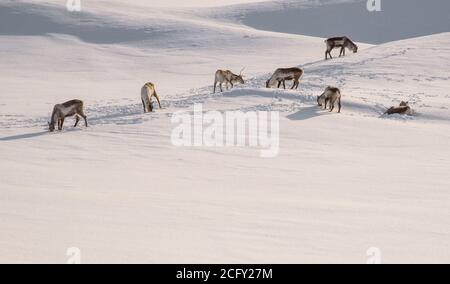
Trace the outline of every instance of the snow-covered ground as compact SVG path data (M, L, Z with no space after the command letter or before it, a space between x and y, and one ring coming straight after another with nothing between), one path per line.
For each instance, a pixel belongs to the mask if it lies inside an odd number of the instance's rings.
M166 7L152 7L152 1L84 1L82 13L68 13L61 1L0 1L0 157L0 262L67 262L66 249L80 247L83 262L218 263L366 263L366 250L372 246L381 249L383 262L450 262L450 180L447 173L450 166L450 94L448 87L450 76L450 34L446 33L377 45L360 44L360 53L325 62L323 38L255 30L233 21L243 7L265 11L279 2L199 9L194 6L224 5L224 1L197 2L189 7L179 8L177 1L167 1ZM179 110L192 111L195 103L202 103L205 110L280 111L280 152L276 158L262 159L257 148L181 148L171 145L172 115ZM63 133L47 133L46 127L53 105L74 98L84 99L91 127L72 129L70 119ZM275 68L300 66L306 70L298 92L263 88L265 82ZM246 84L223 94L211 94L215 69L226 68L238 71L245 66ZM317 107L315 98L329 84L339 86L343 92L342 114L324 112ZM140 87L147 81L155 82L163 101L163 109L144 116L140 102ZM417 115L409 117L382 115L387 107L398 104L402 100L409 100Z

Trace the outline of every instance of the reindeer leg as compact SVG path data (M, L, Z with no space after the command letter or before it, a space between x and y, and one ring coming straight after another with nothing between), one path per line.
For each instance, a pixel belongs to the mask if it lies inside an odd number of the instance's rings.
M156 98L160 109L162 109L160 101L160 99L157 93L155 93L155 98Z
M335 106L337 99L333 99L332 101L331 99L331 108L330 112L332 112L335 108Z
M151 99L148 104L149 112L153 112L153 105Z
M214 84L214 93L213 91L214 95L216 92L217 81L215 81Z
M284 79L283 81L283 86L285 90L286 88L286 84Z
M78 114L76 116L76 121L74 127L75 128L76 128L79 122L80 118Z
M85 122L85 127L89 127L88 126L87 116L84 114L82 114L82 116Z
M83 109L81 109L78 113L78 115L82 117L83 118L85 123L85 127L89 127L88 126L87 116L85 114ZM78 118L79 120L79 117Z
M296 84L296 81L293 81L293 84L290 89L293 90Z
M144 113L146 113L146 106L144 100L140 100L142 101L143 109Z
M222 81L219 86L220 86L221 93L222 91L223 93L222 83L223 85Z
M278 87L276 88L280 88L282 82L280 81L278 81Z
M64 123L64 119L65 120L63 117L60 121L60 124L59 131L62 131Z
M341 100L339 97L338 104L338 113L341 113Z

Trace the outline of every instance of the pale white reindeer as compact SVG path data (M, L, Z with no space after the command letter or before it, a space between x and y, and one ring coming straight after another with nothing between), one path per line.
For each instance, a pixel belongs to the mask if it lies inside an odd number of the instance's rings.
M76 116L76 121L74 127L77 127L81 116L85 122L85 126L88 127L87 117L84 112L84 103L80 100L72 100L62 104L58 104L54 106L53 112L51 117L51 121L48 123L50 132L53 132L55 129L55 124L58 124L58 129L60 132L63 128L65 118L69 117Z
M280 87L282 83L285 90L286 88L286 81L293 81L293 85L292 85L291 89L298 89L300 81L300 78L303 76L304 72L302 69L298 68L278 68L274 73L269 80L267 80L266 84L266 88L269 88L278 83L277 88L281 88Z
M160 99L156 91L155 86L154 84L149 82L144 85L141 90L141 98L143 106L144 112L144 113L151 112L153 111L152 98L153 97L155 97L158 102L159 108L163 108L161 106Z
M215 75L214 88L214 93L216 93L217 82L218 84L219 82L220 91L223 92L222 86L224 82L226 84L226 88L228 91L229 87L229 83L231 86L231 88L233 88L235 83L245 84L242 73L245 69L244 67L240 72L239 76L235 74L229 70L217 70Z

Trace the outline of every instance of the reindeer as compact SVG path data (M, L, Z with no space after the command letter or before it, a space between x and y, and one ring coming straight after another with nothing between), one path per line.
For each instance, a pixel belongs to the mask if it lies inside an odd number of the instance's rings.
M144 112L144 113L151 112L153 111L152 98L153 97L155 97L158 102L160 110L162 108L161 106L160 99L157 93L156 94L155 86L154 84L149 82L144 85L141 90L141 98L143 106Z
M282 83L285 90L286 88L286 81L290 81L292 80L294 81L292 86L291 89L298 89L299 83L300 78L303 76L304 72L302 69L298 68L279 68L281 69L277 69L270 79L266 82L266 88L272 87L275 83L279 82L277 88L281 88L280 87Z
M402 101L398 107L392 107L388 109L388 110L384 113L388 115L397 114L403 114L412 115L413 113L413 111L409 105L409 102L406 102Z
M216 93L216 89L217 83L219 83L220 91L223 92L222 86L225 82L226 86L227 91L229 89L229 85L227 84L231 84L231 88L233 88L235 83L245 84L242 73L245 69L244 67L240 72L239 76L235 74L229 70L217 70L215 75L214 88L214 93Z
M330 112L332 112L333 111L335 107L335 103L338 102L338 113L342 112L341 111L341 92L338 88L329 86L330 87L327 87L322 95L317 97L317 100L318 106L324 106L323 110L328 108L327 107L328 102L330 102Z
M328 54L332 60L333 58L331 54L331 51L336 48L341 47L341 49L339 57L344 56L345 56L346 47L347 48L355 53L359 52L358 51L358 46L352 41L347 37L337 37L333 38L330 38L326 40L325 40L327 51L326 49L325 55L326 59L324 60L328 60Z
M60 131L62 130L65 118L68 117L76 116L76 121L74 127L77 127L81 116L85 122L85 126L88 127L87 117L84 113L84 103L80 100L72 100L62 104L58 104L54 106L53 112L51 117L51 121L48 123L50 132L53 132L55 129L55 124L58 123L58 130Z

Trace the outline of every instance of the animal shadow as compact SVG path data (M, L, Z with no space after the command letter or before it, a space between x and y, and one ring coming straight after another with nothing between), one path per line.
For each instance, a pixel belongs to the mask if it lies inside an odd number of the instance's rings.
M324 115L330 115L329 111L324 110L317 106L313 106L309 107L303 108L298 111L297 112L287 116L288 119L298 121L312 119L312 118Z

